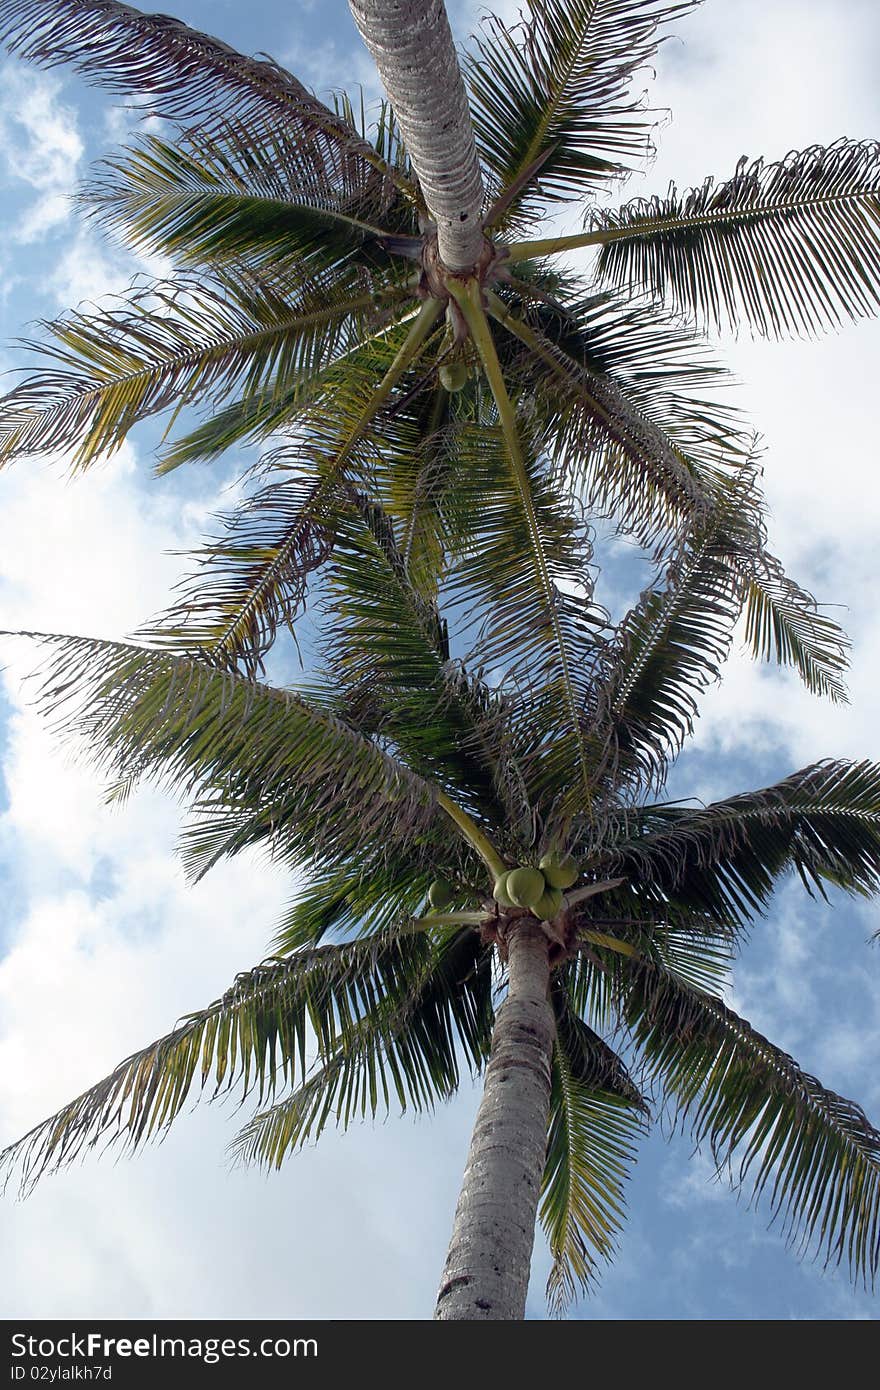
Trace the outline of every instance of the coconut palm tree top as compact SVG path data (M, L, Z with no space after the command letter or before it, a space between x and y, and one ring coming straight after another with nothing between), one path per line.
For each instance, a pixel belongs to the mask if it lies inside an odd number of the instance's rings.
M73 722L121 782L157 775L191 798L194 818L185 856L194 874L249 845L313 869L314 886L279 932L280 954L7 1151L29 1182L106 1134L137 1145L175 1118L199 1076L262 1102L239 1142L242 1154L273 1164L324 1126L399 1103L420 1108L456 1088L462 1053L477 1070L487 1061L495 998L511 943L528 926L552 967L553 1071L542 1215L555 1258L550 1294L563 1303L613 1250L627 1165L658 1085L692 1131L764 1197L789 1234L872 1279L878 1260L878 1136L857 1105L834 1095L730 1011L721 994L731 952L785 869L863 895L877 890L880 770L837 760L708 809L665 804L658 797L743 612L754 652L793 664L812 691L842 700L846 639L767 550L750 432L715 392L722 379L697 330L732 321L772 336L821 330L876 308L878 148L852 141L737 170L731 180L608 213L595 196L646 152L651 122L629 90L669 21L690 6L634 3L535 5L522 31L490 23L457 85L439 68L453 114L472 134L459 185L434 184L405 100L370 129L344 97L330 110L275 65L244 59L182 25L104 0L58 0L40 9L0 0L0 32L35 62L68 62L180 124L107 160L86 193L91 213L133 245L169 254L177 267L168 281L138 286L113 309L74 313L46 327L48 364L4 400L4 457L63 447L80 468L117 446L141 417L200 401L213 413L166 450L163 468L217 455L242 441L272 439L255 490L206 549L179 603L147 629L148 646L56 637L43 699L55 712L74 702ZM610 519L656 553L655 581L617 624L593 599L591 516ZM311 584L326 628L323 663L308 689L278 691L255 678L280 626L297 620ZM573 855L579 877L552 911L504 902L498 876L553 852ZM545 200L582 200L588 229L570 238L537 236ZM591 277L566 274L554 258L577 246L597 250ZM449 911L427 911L428 883L449 883ZM355 11L380 58L392 36L370 29L370 4ZM385 54L391 94L402 53Z
M548 1292L558 1308L593 1280L613 1251L625 1208L625 1181L645 1126L662 1105L779 1219L786 1237L871 1280L877 1271L880 1200L880 1136L858 1106L827 1089L723 1002L729 970L743 932L766 910L779 876L795 869L809 892L875 893L880 879L880 766L838 760L807 767L775 785L707 806L659 800L669 759L680 747L699 695L724 659L743 600L742 580L729 560L744 498L695 536L621 622L612 628L587 604L580 651L590 666L583 683L587 786L552 656L553 638L533 648L528 672L493 689L472 672L473 660L453 661L445 610L409 584L392 528L376 503L364 504L331 565L323 668L307 690L277 689L191 657L124 644L35 635L49 648L40 701L82 738L121 787L149 777L183 794L192 811L183 851L189 873L197 878L223 857L259 845L282 863L311 866L310 886L279 926L274 955L7 1150L2 1160L26 1185L106 1138L133 1149L164 1131L195 1093L257 1103L234 1148L241 1158L275 1166L330 1124L432 1105L455 1092L463 1069L485 1066L510 934L530 920L546 939L555 1029L551 1106L540 1215L555 1259ZM532 864L561 844L578 866L564 894L536 912L498 901L497 876L512 865ZM467 559L455 568L450 619L468 582L466 618L484 615L479 650L510 618L493 576L482 589ZM547 503L563 527L566 504ZM439 910L425 895L443 884ZM499 439L493 468L506 467ZM491 452L480 485L492 479Z
M481 245L469 273L449 273L440 254L437 227L390 107L373 127L344 96L331 111L276 65L246 58L177 22L107 0L54 0L39 7L1 0L0 37L31 62L72 64L88 79L135 99L173 124L161 135L147 135L98 166L83 197L90 216L130 245L167 256L176 269L165 281L140 284L103 312L75 311L44 327L39 366L0 407L0 457L61 450L78 469L119 446L137 420L186 405L201 407L205 420L165 446L159 469L216 457L243 443L274 443L256 477L275 480L243 503L199 558L197 578L163 628L184 646L252 670L278 627L296 617L350 480L363 487L378 450L400 477L395 513L409 532L410 562L432 543L431 497L473 424L496 410L507 440L512 484L533 546L535 532L522 454L534 425L521 419L523 398L545 412L539 445L554 457L559 487L575 489L592 515L609 514L646 544L706 515L720 474L729 477L751 450L750 432L718 398L720 374L696 328L729 324L772 336L813 333L875 311L880 283L876 210L880 171L877 146L852 140L738 168L728 180L609 211L603 195L648 153L654 121L635 81L673 21L692 6L649 0L549 0L528 11L525 29L488 22L463 65L470 130L482 172ZM588 230L556 240L539 236L546 200L582 210ZM807 668L789 613L773 610L779 649ZM595 248L590 274L566 276L556 254L575 245ZM414 436L434 441L413 468ZM305 480L297 491L284 486L292 471Z

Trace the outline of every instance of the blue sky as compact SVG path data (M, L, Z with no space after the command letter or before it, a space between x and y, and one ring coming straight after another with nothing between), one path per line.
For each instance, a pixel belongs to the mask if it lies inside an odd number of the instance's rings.
M183 1115L163 1145L132 1161L96 1160L44 1183L27 1202L0 1204L0 1303L6 1317L284 1317L418 1318L430 1316L477 1099L467 1087L453 1104L416 1122L407 1118L324 1138L271 1177L229 1169L225 1153L237 1117L221 1104ZM0 709L0 1140L13 1139L188 1011L208 1002L265 953L278 915L297 885L256 859L225 864L196 889L185 888L174 853L179 808L149 790L111 813L92 770L73 761L28 709L23 675L36 661L17 648L9 657ZM709 693L697 737L676 778L676 788L708 799L767 783L821 756L880 757L875 698L880 672L875 540L880 531L874 416L880 365L880 326L870 322L816 343L723 345L742 383L738 396L764 436L772 544L796 576L828 603L840 604L854 644L850 707L836 710L810 699L788 676L733 659L723 686ZM848 0L844 25L839 0L742 0L734 7L709 0L662 51L652 100L672 110L655 166L626 195L731 174L740 155L772 157L838 136L877 136L880 116L874 64L880 24L873 3ZM70 484L59 461L21 464L0 477L0 600L3 626L122 636L164 605L182 562L171 553L195 544L236 483L237 463L155 481L149 469L157 431L145 426L112 461ZM877 1302L834 1272L797 1262L745 1196L737 1201L683 1136L667 1142L659 1132L646 1144L629 1190L630 1220L598 1293L571 1312L582 1319L840 1319L876 1317ZM64 71L46 75L5 59L0 64L0 156L5 232L0 245L1 366L21 360L10 340L72 303L122 290L132 275L161 268L132 262L75 217L68 198L91 159L125 137L127 116ZM736 973L734 1006L812 1072L880 1117L880 953L866 941L880 923L877 905L811 904L796 884L786 884L745 950ZM371 100L377 89L343 0L191 0L176 7L178 16L248 51L269 51L318 91L362 81ZM539 1235L528 1313L543 1318L547 1258ZM476 6L458 2L449 8L460 41L473 25Z

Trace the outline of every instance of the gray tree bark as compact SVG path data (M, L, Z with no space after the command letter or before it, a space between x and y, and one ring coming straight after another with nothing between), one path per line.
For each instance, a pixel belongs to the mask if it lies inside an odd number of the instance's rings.
M435 1314L437 1320L517 1320L524 1316L541 1181L545 1163L552 1055L555 1027L548 995L549 977L548 940L536 922L525 919L509 933L509 993L496 1021L483 1095L476 1119Z
M372 56L401 129L403 139L431 215L437 226L440 259L447 268L458 272L473 268L483 247L481 216L484 192L466 93L443 0L349 0L349 5L362 37Z

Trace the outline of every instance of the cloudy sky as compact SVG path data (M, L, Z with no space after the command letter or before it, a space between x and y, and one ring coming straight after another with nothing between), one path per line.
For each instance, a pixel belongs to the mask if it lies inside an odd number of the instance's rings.
M129 1162L106 1156L44 1183L28 1201L0 1203L0 1308L4 1317L286 1317L421 1318L431 1314L476 1101L470 1089L433 1117L328 1135L272 1177L230 1169L225 1151L237 1124L230 1108L202 1106L183 1116L162 1145ZM23 676L35 659L18 648L8 651L0 707L0 1142L15 1138L187 1012L208 1002L265 953L277 917L297 885L254 859L225 864L194 890L185 886L174 852L179 810L151 791L111 813L93 772L75 763L29 710ZM694 748L683 760L676 787L707 798L767 783L821 756L879 757L880 609L876 572L880 511L874 416L880 368L880 325L869 323L816 343L723 345L742 383L738 395L764 437L773 546L799 580L840 611L854 642L850 707L835 710L806 696L789 677L733 659L724 685L710 693ZM794 147L880 134L877 70L880 20L873 0L708 0L662 51L652 100L671 111L656 164L631 194L731 174L740 155L779 157ZM171 553L195 544L233 485L235 465L157 481L150 476L156 431L144 428L111 462L70 483L61 462L22 464L0 477L0 625L121 637L163 606L182 562ZM766 1218L712 1180L711 1166L682 1139L657 1136L647 1143L630 1190L630 1222L598 1294L571 1314L586 1319L848 1319L876 1317L877 1303L834 1272L795 1262ZM5 230L0 246L1 367L21 360L11 340L68 305L123 289L134 271L144 272L75 217L69 198L92 158L126 136L127 116L65 73L48 75L4 59L0 63L0 164ZM789 883L753 935L737 971L735 1006L809 1070L880 1118L880 954L867 944L880 910L839 900L816 906ZM372 98L377 89L342 0L180 0L175 13L247 51L268 51L320 92L361 81ZM539 1237L528 1312L543 1318L547 1258ZM457 37L464 42L478 7L460 0L450 7Z

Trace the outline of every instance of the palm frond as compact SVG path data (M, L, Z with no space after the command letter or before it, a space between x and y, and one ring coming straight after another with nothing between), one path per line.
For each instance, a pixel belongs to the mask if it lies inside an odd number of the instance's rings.
M647 1107L621 1059L573 1011L566 991L558 986L551 991L557 1028L552 1065L549 1135L539 1215L554 1259L546 1290L551 1306L559 1315L580 1291L586 1292L596 1278L596 1259L611 1260L625 1213L623 1188L640 1136L644 1130Z
M316 854L348 856L365 837L405 843L439 817L433 787L318 703L195 660L124 643L27 633L52 652L40 679L37 703L61 728L83 739L96 766L124 781L152 780L188 799L220 796L235 806L258 807L266 823L269 843L283 843L287 853L309 858Z
M247 850L260 850L277 864L308 877L313 889L292 905L279 925L275 945L284 952L312 942L329 930L335 938L372 932L398 919L403 911L413 916L428 911L428 887L442 873L453 889L453 909L473 911L488 891L486 867L468 839L451 832L449 817L435 817L410 833L340 836L328 847L321 832L299 815L286 825L271 802L263 804L259 785L205 790L190 803L179 846L185 872L190 881L200 881L218 862ZM324 898L314 911L315 895L324 889ZM484 917L481 908L475 913L478 926Z
M708 398L696 397L689 392L724 385L724 374L706 358L704 349L690 334L651 318L643 305L625 305L602 295L574 301L562 314L543 308L524 315L490 295L490 312L517 343L518 350L502 349L507 375L514 390L546 416L547 447L562 485L579 489L593 512L613 517L645 546L653 546L659 538L704 520L714 504L715 479L746 461L750 444L734 411Z
M428 888L437 871L433 845L429 850L431 863L420 863L421 849L395 852L396 847L363 845L363 853L349 863L341 865L315 861L308 866L303 884L277 924L272 946L276 953L286 955L329 938L343 940L390 931L404 918L415 918L426 905ZM439 860L445 872L449 872L447 865Z
M678 751L693 727L699 693L719 677L743 603L742 584L731 557L744 551L747 555L760 546L746 474L742 482L728 488L726 500L718 504L708 523L688 534L666 571L665 585L648 588L619 625L608 655L607 676L592 692L594 714L591 733L604 753L596 772L597 785L608 778L620 789L662 783L670 755Z
M491 999L491 953L472 932L460 932L434 948L430 966L404 1000L391 994L380 1000L355 1028L349 1029L333 1051L321 1057L312 1072L292 1094L252 1118L235 1139L231 1150L239 1161L278 1168L289 1154L310 1140L316 1141L330 1120L343 1130L356 1120L390 1113L392 1102L418 1113L449 1097L459 1086L461 1050L472 1072L480 1071L488 1059L494 1014Z
M572 950L584 953L571 970L568 985L573 1007L607 1030L616 1016L611 999L597 1013L593 1009L597 981L589 976L597 961L615 964L615 955L648 961L673 971L684 982L706 992L719 992L729 987L736 948L728 922L685 893L678 897L673 889L653 878L639 879L637 866L627 858L625 848L618 855L606 826L607 841L594 856L598 873L617 865L618 876L608 881L614 886L581 901L576 893L565 896ZM629 839L634 839L641 811L621 813L621 820L629 825ZM618 1001L625 985L614 976L613 1000Z
M329 688L345 692L349 710L365 705L370 723L399 750L407 765L461 794L500 826L528 814L518 771L512 757L503 701L451 656L448 628L436 602L424 597L413 586L390 519L380 506L350 488L351 511L337 526L333 562L327 575L326 631L321 644Z
M376 452L389 433L386 404L400 382L399 394L406 400L410 381L437 312L436 301L427 301L416 315L375 336L322 373L321 400L305 404L297 415L298 437L262 458L259 471L273 475L271 481L222 520L226 533L196 552L199 569L181 583L181 597L145 631L150 639L173 650L210 652L212 660L257 673L281 623L292 623L302 602L309 576L329 554L339 518L350 505L345 486L371 472Z
M843 139L827 147L814 146L772 164L741 160L732 180L716 184L712 179L682 195L672 186L666 196L632 202L615 212L594 212L590 240L601 246L596 273L609 284L644 289L699 323L717 329L747 325L755 332L770 337L811 334L876 313L880 299L880 143Z
M733 381L699 334L660 312L643 299L604 291L599 293L579 287L567 297L564 314L542 305L533 306L526 316L574 369L607 381L616 388L621 402L618 412L641 423L642 432L649 437L651 427L658 432L660 453L664 447L708 472L751 453L752 432L738 410L721 398ZM521 293L523 266L511 277L510 293Z
M455 508L457 478L451 439L454 429L451 406L452 397L441 386L426 395L422 417L413 420L413 428L403 447L383 456L387 481L382 488L386 510L396 518L408 581L427 599L435 601L447 551L455 547L455 538L449 531L450 513L460 515Z
M691 0L671 3L654 0L529 0L520 24L511 30L491 14L483 22L483 33L474 40L474 53L464 64L479 151L503 192L515 184L523 187L506 214L536 214L540 201L560 201L590 192L624 171L623 164L647 155L652 121L641 98L630 91L634 76L657 52L660 28L694 8Z
M454 612L480 629L466 660L472 668L482 667L495 673L494 680L506 679L518 706L531 709L530 726L540 730L535 747L523 748L521 761L530 801L536 806L546 787L554 787L563 770L573 774L582 790L588 785L591 751L584 742L582 714L602 644L596 639L606 626L606 615L592 601L590 529L579 519L576 499L561 496L536 450L521 453L520 479L512 475L502 428L486 424L458 430L455 443L461 457L462 503L478 485L470 518L471 536L467 552L450 562L446 586Z
M213 410L193 428L164 442L159 451L155 472L160 477L188 464L215 460L236 446L250 447L295 424L299 408L311 406L326 383L323 373L319 372L304 382L294 382L285 389L278 386L270 392L240 397Z
M371 145L339 114L321 103L291 74L269 58L251 58L167 15L144 13L118 0L42 0L37 7L29 0L0 0L0 42L23 59L46 68L69 64L92 84L138 100L138 109L190 127L197 125L209 131L211 123L234 117L255 129L281 124L297 134L309 157L339 169L367 168L378 189L392 189L392 179L402 182L399 173L388 168Z
M263 286L255 292L243 278L218 290L187 278L138 286L115 307L74 313L44 326L55 340L51 345L27 344L32 350L53 358L55 365L40 368L0 401L0 459L7 460L29 453L63 449L70 452L75 466L86 467L102 453L119 448L133 424L173 405L191 404L207 397L218 403L237 388L263 403L283 387L289 413L332 358L349 347L360 324L374 309L370 293L349 276L348 283L313 280L292 301L270 294Z
M0 1154L0 1171L20 1170L23 1188L30 1189L41 1176L72 1163L100 1141L123 1144L130 1152L163 1133L180 1113L194 1089L212 1099L236 1089L240 1105L253 1093L261 1101L272 1095L281 1081L289 1084L306 1073L313 1048L329 1056L369 1013L393 999L400 1009L411 996L419 998L434 967L436 950L424 933L400 936L395 932L344 944L307 948L283 960L271 959L238 977L227 992L207 1008L182 1019L173 1031L127 1058L112 1073Z
M706 913L716 922L734 930L765 910L782 874L794 869L809 892L833 886L867 897L880 889L880 766L874 763L830 760L810 765L774 785L696 809L670 806L645 807L627 816L628 834L616 845L606 848L602 869L626 875L646 895L657 894L661 900Z
M363 291L362 271L350 266L344 271L322 275L281 294L265 283L261 272L216 270L216 279L237 293L241 280L258 303L279 304L283 313L298 304L304 311L284 363L293 362L296 368L279 373L264 386L227 403L208 403L209 415L188 432L162 444L156 471L162 476L185 464L216 459L236 444L257 445L275 435L309 431L312 406L330 399L336 402L376 384L393 362L394 349L401 344L400 326L412 324L412 307L405 290L391 284L379 291ZM319 419L341 412L338 404L318 412Z
M744 557L741 566L745 581L745 638L755 657L793 667L808 690L817 695L828 697L835 703L849 703L842 675L847 670L850 641L834 619L820 612L814 598L787 576L778 560L766 550L751 559Z
M670 972L642 964L631 969L625 1017L651 1072L661 1083L682 1125L688 1124L696 1144L708 1143L719 1169L725 1167L737 1188L750 1181L755 1200L766 1197L773 1219L779 1220L790 1244L825 1253L827 1263L846 1262L852 1275L873 1284L880 1261L880 1136L859 1106L827 1089L720 1000L686 986Z
M316 468L317 441L311 440L285 451L286 472L249 495L233 512L219 519L225 531L190 555L196 566L178 585L178 596L165 611L142 627L140 637L166 650L207 655L214 662L256 677L281 625L292 629L302 610L310 581L332 552L337 525L347 502L331 460L326 468Z
M123 238L127 245L143 252L164 254L188 263L233 261L301 276L347 261L371 262L363 248L372 248L372 263L388 260L379 254L380 239L397 225L393 213L389 226L372 226L374 189L347 179L341 180L314 155L307 160L295 132L283 124L257 131L234 120L211 131L188 131L173 143L154 134L100 162L80 196L92 217Z

